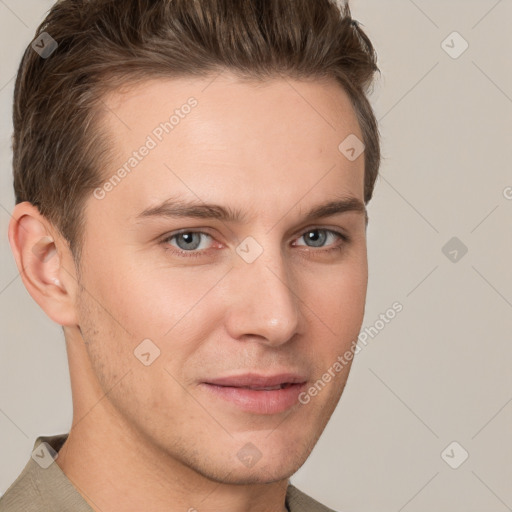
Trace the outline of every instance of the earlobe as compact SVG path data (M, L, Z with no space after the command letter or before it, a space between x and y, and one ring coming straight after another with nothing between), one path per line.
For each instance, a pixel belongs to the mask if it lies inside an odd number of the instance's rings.
M63 243L62 238L51 232L56 231L47 220L39 212L35 206L27 202L16 204L9 227L9 240L14 257L24 285L32 297L52 320L61 325L77 325L74 301L75 282L72 277L75 273L75 268L67 269L62 267L73 258L66 258L68 250L67 244Z

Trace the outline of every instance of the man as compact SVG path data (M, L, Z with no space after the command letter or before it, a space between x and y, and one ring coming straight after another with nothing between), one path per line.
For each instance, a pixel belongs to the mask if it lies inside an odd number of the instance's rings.
M356 339L363 319L367 285L366 205L371 198L380 160L378 129L365 93L377 68L371 43L345 7L328 0L118 0L60 1L52 8L22 60L15 87L13 152L16 202L8 237L25 287L49 317L63 327L72 383L73 422L69 433L37 438L28 464L0 501L0 511L196 511L298 512L330 510L291 485L288 478L304 464L337 405L348 377Z

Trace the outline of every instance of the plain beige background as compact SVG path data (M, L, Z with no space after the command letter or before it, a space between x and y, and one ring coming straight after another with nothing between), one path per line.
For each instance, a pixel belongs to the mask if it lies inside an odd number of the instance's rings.
M353 17L361 22L375 45L382 73L372 97L381 130L384 161L369 210L368 242L370 274L366 312L362 330L374 327L368 342L357 355L342 400L309 460L291 480L295 485L336 510L344 512L482 512L512 511L512 302L512 66L512 0L352 0ZM68 432L71 420L71 398L64 341L60 327L49 321L25 290L7 243L7 226L14 203L11 170L11 106L14 78L22 52L52 2L48 0L0 0L0 184L1 261L0 282L1 341L0 346L0 417L1 447L0 494L4 492L26 464L36 436ZM384 326L378 319L397 300L404 309Z

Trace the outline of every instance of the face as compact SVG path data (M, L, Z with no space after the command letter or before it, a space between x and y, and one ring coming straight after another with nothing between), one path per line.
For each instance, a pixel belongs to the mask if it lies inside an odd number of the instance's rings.
M350 362L339 372L332 367L355 343L363 318L367 284L366 225L364 211L353 207L358 202L363 204L364 156L349 160L337 147L348 135L362 136L349 99L337 84L276 79L257 85L224 74L216 79L154 80L104 98L109 110L103 125L112 138L113 165L103 170L106 181L87 199L78 311L79 325L94 374L121 425L159 453L211 479L228 483L270 482L289 477L304 463L340 398L350 369ZM317 211L328 203L337 203L327 211Z

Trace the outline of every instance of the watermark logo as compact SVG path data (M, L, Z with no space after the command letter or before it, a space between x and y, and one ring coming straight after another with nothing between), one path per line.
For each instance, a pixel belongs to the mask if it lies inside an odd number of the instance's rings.
M33 50L37 52L43 59L46 59L52 55L57 48L58 44L47 32L43 32L33 41L31 46Z
M263 253L263 249L261 245L252 237L248 236L237 246L236 251L239 256L245 261L249 264L253 262Z
M469 45L467 41L463 38L461 34L456 31L452 31L441 43L441 48L453 59L457 59L468 49Z
M41 442L33 451L31 456L33 460L39 464L43 469L47 469L54 461L58 457L58 453L46 442Z
M148 339L145 339L135 348L134 353L135 357L140 361L146 366L151 365L160 355L160 350L156 344L152 340Z
M398 301L393 303L392 307L387 309L385 313L381 313L378 320L376 320L372 326L368 327L361 331L357 339L352 341L351 348L342 355L338 356L337 360L324 372L320 378L305 391L301 392L298 397L298 401L304 405L308 404L311 400L311 398L317 396L333 378L343 370L353 359L355 354L358 354L362 349L358 342L366 347L368 336L375 337L390 321L396 317L396 314L402 311L403 305Z
M246 467L251 468L255 466L257 462L261 459L262 455L261 451L252 443L248 442L236 453L238 458Z
M456 441L452 441L441 453L441 458L453 469L457 469L469 458L469 454L462 445Z
M164 139L167 134L171 133L190 112L198 105L198 100L191 96L180 108L175 110L168 120L159 123L146 138L145 143L132 153L132 154L124 163L101 187L97 187L93 192L93 196L100 201L110 192L143 161L145 157L149 155Z
M452 263L456 263L460 261L464 257L468 251L468 247L457 237L452 237L442 248L443 253Z
M354 161L364 152L365 148L365 144L354 134L350 134L344 139L338 147L339 151L350 161Z

